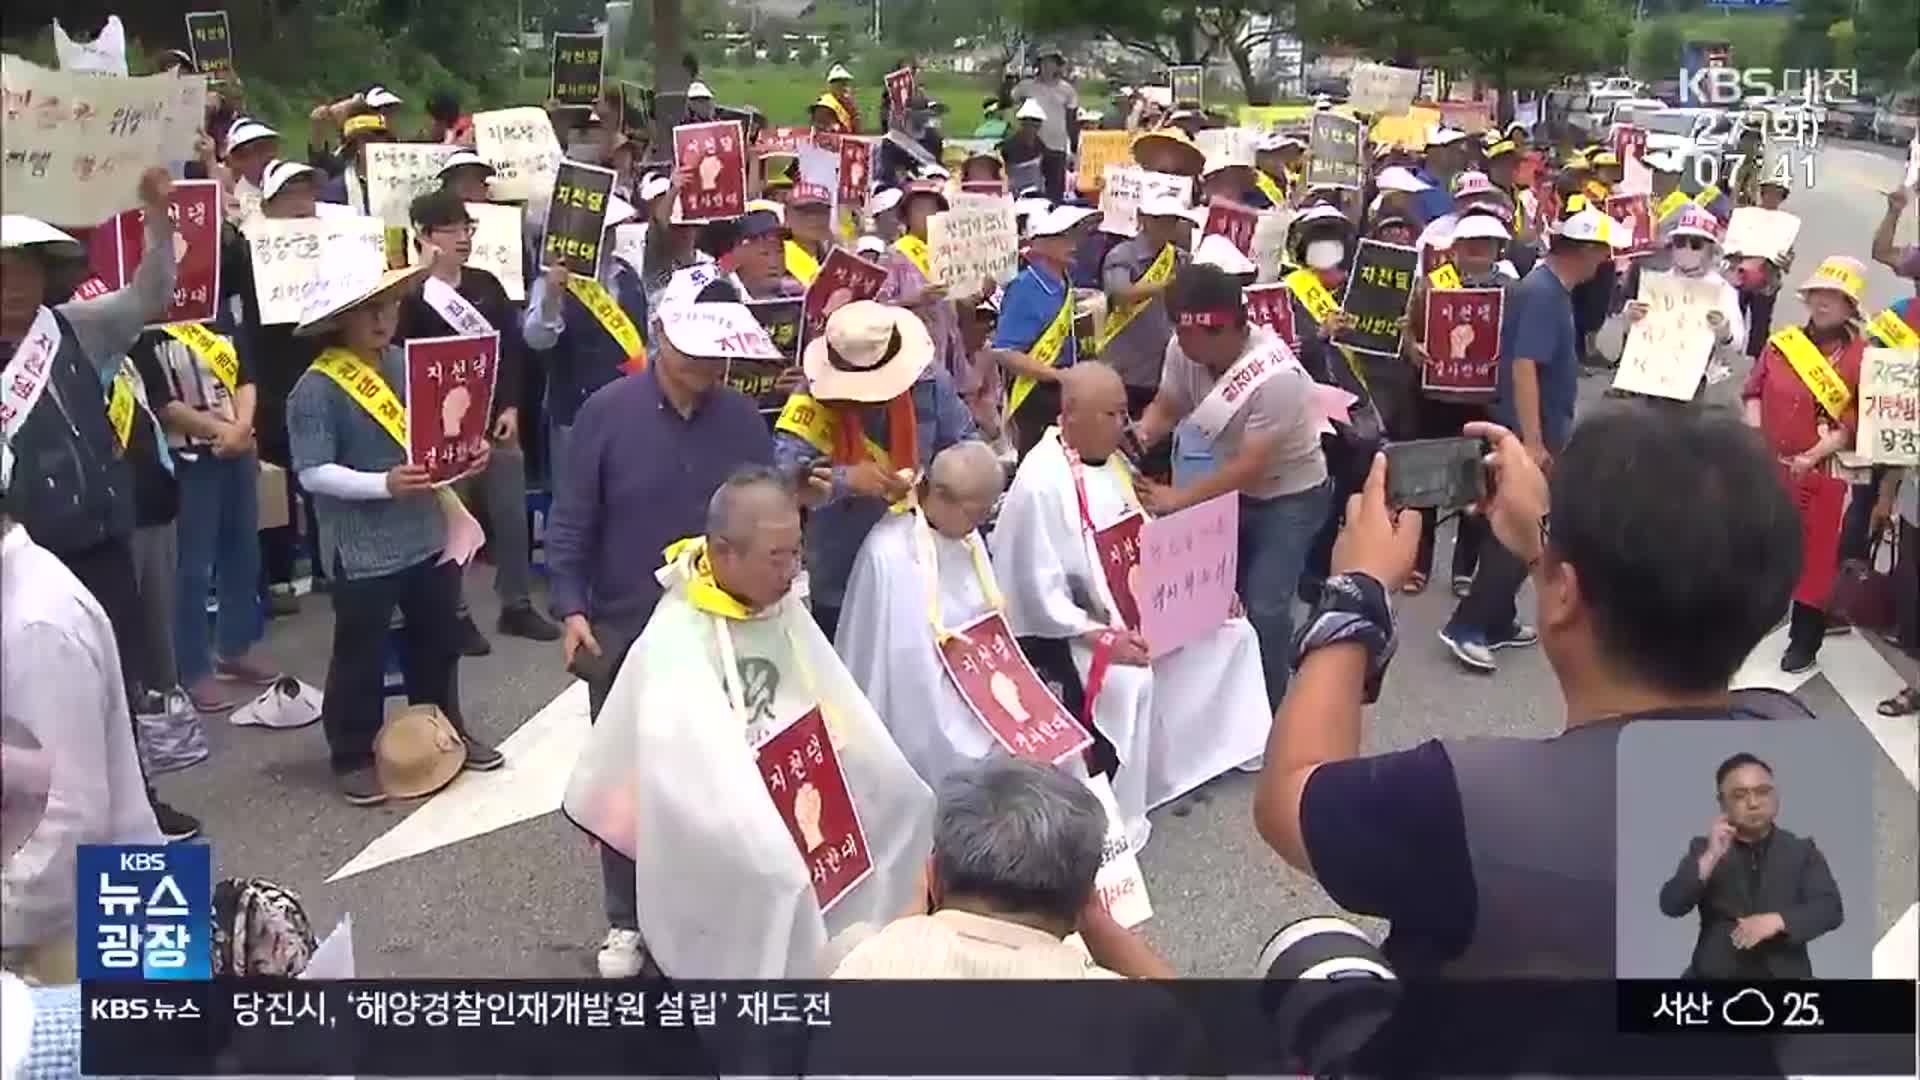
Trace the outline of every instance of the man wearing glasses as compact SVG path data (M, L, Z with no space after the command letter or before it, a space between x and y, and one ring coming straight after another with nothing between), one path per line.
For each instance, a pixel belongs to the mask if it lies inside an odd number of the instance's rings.
M531 577L526 512L526 469L519 438L519 401L525 361L521 322L500 281L488 271L468 265L475 227L463 201L450 190L442 189L414 200L410 210L421 259L431 268L421 290L403 303L399 336L404 339L499 333L499 343L491 428L493 451L483 472L463 482L463 497L484 502L501 611L496 628L501 633L537 641L558 641L559 629L535 611L530 598ZM492 649L462 600L463 650L467 656L484 655Z

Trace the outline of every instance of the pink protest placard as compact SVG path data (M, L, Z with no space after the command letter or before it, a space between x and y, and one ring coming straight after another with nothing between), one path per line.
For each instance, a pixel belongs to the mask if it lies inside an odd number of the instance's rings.
M1211 632L1230 616L1236 595L1239 496L1228 493L1145 524L1140 535L1140 578L1137 593L1141 617L1141 631L1149 643L1153 657L1163 656Z

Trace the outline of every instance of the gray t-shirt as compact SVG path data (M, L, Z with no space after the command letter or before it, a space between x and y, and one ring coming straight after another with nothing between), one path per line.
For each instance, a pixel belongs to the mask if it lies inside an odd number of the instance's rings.
M1152 389L1159 381L1171 328L1163 297L1156 297L1136 313L1122 331L1103 347L1102 358L1119 372L1128 387ZM1161 248L1144 238L1135 238L1119 244L1108 253L1103 263L1102 284L1109 293L1109 320L1116 307L1111 298L1112 291L1136 284L1160 256ZM1175 250L1175 272L1190 261L1186 253Z
M1029 79L1017 85L1012 95L1016 101L1032 98L1047 112L1040 131L1042 141L1049 150L1069 152L1068 117L1077 113L1079 107L1077 91L1070 81L1063 79L1048 81Z
M1297 363L1288 364L1259 387L1224 426L1213 450L1216 462L1235 458L1249 434L1278 433L1280 442L1255 482L1243 490L1242 494L1264 500L1309 490L1327 479L1326 461L1322 453L1312 377ZM1168 341L1159 393L1183 420L1208 396L1217 380L1210 372L1185 355L1176 336ZM1271 344L1286 349L1267 329L1255 327L1248 341L1248 351Z

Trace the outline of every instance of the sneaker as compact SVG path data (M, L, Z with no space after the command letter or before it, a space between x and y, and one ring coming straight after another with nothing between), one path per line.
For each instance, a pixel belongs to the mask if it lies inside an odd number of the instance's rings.
M388 796L371 765L336 774L336 782L345 801L354 806L370 807L386 803Z
M1829 616L1824 632L1827 637L1841 636L1851 633L1854 628L1851 623L1837 616Z
M1456 598L1465 598L1471 590L1473 579L1472 575L1462 574L1455 574L1451 580L1451 587L1453 594Z
M200 820L155 798L150 801L162 835L167 842L171 843L187 841L200 835L202 831L202 824Z
M1446 645L1461 664L1473 670L1492 673L1497 667L1492 650L1478 632L1463 630L1446 627L1439 632L1439 638Z
M1790 645L1781 659L1781 671L1791 674L1801 674L1812 670L1817 665L1817 647L1805 647Z
M643 939L637 930L612 928L608 932L596 957L597 968L600 976L607 979L629 979L638 977L644 967L646 955Z
M267 669L248 655L237 658L217 658L215 662L215 677L219 680L263 688L271 686L279 679L281 672Z
M467 752L464 768L471 771L491 771L500 768L504 763L504 755L495 747L489 743L463 731L462 738L466 744Z
M469 614L461 617L460 622L461 626L459 631L461 642L460 646L463 657L481 657L489 655L492 651L491 644L474 622Z
M1517 621L1507 632L1497 639L1488 641L1488 648L1495 650L1510 648L1524 648L1536 645L1540 637L1534 627Z
M498 620L497 629L501 634L542 642L552 642L560 639L561 631L555 624L540 616L529 603L504 609Z

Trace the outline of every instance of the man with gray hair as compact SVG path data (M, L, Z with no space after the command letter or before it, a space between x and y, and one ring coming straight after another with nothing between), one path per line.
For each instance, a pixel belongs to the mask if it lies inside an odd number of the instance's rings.
M952 978L999 979L1174 978L1174 971L1145 942L1113 921L1096 897L1095 877L1100 865L1108 820L1099 800L1081 783L1057 769L1030 760L995 756L949 773L940 786L925 893L906 915L854 945L832 974L847 979ZM1085 946L1085 952L1064 940L1077 932Z

